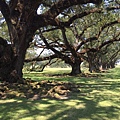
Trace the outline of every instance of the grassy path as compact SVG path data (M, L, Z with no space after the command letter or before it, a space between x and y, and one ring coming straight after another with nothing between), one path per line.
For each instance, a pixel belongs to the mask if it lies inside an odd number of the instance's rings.
M62 72L64 73L63 69L58 71L54 70L47 71L47 70L43 73L24 73L25 77L32 77L32 79L37 80L50 80L71 82L75 82L79 87L80 92L74 93L72 94L70 98L66 100L52 99L47 99L47 98L36 100L28 100L25 98L19 98L0 100L0 120L120 120L120 67L111 70L107 73L103 73L99 75L94 74L91 76L86 77L82 76L83 77L77 76L76 77L62 76L58 75L58 74ZM47 75L48 71L49 72L56 74L56 75ZM67 72L69 72L69 70L65 70Z

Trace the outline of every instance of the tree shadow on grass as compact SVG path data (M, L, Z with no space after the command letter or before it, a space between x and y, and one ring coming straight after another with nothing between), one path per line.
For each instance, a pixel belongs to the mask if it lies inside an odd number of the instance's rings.
M120 109L119 108L111 106L99 107L97 106L97 102L95 102L91 100L85 99L84 98L82 99L80 99L80 101L82 100L83 102L83 103L79 102L75 104L77 105L74 107L65 106L63 106L67 108L61 112L57 114L56 114L48 119L49 120L58 120L60 118L62 120L81 120L84 119L82 120L86 119L93 120L97 120L112 119L110 120L115 119L117 119L119 117L119 113L116 112ZM83 104L84 103L84 107L80 104Z
M120 89L119 90L120 84L117 83L117 84L113 81L104 81L104 79L102 84L102 82L97 84L98 83L90 84L85 83L83 84L79 83L75 84L79 87L80 91L81 92L78 92L72 93L69 99L65 100L53 99L47 98L35 100L28 100L25 98L16 98L12 99L0 100L0 119L3 120L87 120L119 120L120 118L120 102L119 104L120 97L120 93L119 95Z
M120 82L117 78L119 78L119 74L115 79L110 79L102 79L103 76L100 78L96 76L94 77L92 76L87 78L83 76L82 77L78 76L74 77L63 76L63 81L72 82L71 84L75 84L80 91L78 92L73 92L67 100L63 100L51 98L45 97L47 98L42 98L35 100L31 100L24 98L17 97L13 97L13 99L10 99L0 100L0 120L119 120L120 118L120 89ZM17 89L25 91L29 93L30 91L27 91L30 89L26 89L26 87L21 86L14 85L14 87L16 86ZM53 81L61 80L61 75L60 77L56 75L57 76L52 76L51 79ZM33 88L35 91L34 86L38 84L39 83L35 83L35 85L31 86L29 86L31 91ZM43 82L42 86L48 88L50 88ZM52 81L47 82L50 84L51 82Z
M77 99L62 100L56 100L44 99L32 101L27 100L23 99L14 99L13 101L9 102L10 101L6 102L0 103L0 119L3 120L23 120L27 119L32 120L83 120L87 119L92 120L109 120L107 119L114 120L118 120L120 116L119 115L119 107L110 105L106 106L99 106L98 104L98 100L97 102L95 97L94 99L96 100L91 99L84 97L86 98L80 97L75 98Z

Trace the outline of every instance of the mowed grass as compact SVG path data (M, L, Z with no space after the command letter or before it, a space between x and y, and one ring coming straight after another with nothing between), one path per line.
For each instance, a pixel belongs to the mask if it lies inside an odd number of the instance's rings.
M120 120L120 67L116 67L116 68L104 73L94 74L90 76L86 77L82 77L78 75L78 76L74 77L66 75L58 75L60 74L67 73L71 72L69 68L65 69L55 68L57 69L45 69L45 71L41 73L34 73L36 72L28 73L24 73L24 77L39 81L43 80L58 81L73 82L77 84L81 84L79 88L81 92L74 93L69 99L65 100L50 99L44 98L45 99L35 100L33 101L21 98L12 99L0 100L0 120Z

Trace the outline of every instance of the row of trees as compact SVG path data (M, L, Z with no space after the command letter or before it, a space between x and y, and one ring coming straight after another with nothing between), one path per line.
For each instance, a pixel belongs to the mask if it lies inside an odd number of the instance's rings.
M7 44L4 39L1 38L0 41L1 49L4 51L0 53L0 79L4 80L8 80L10 82L15 82L22 78L22 71L24 63L24 59L26 62L34 61L51 60L55 58L58 58L68 64L72 67L71 75L75 75L81 73L80 65L83 61L87 61L89 64L89 66L91 73L93 70L98 71L101 65L104 69L106 66L105 62L109 63L113 60L115 62L118 57L119 49L120 34L119 30L120 24L119 14L120 4L118 0L114 1L104 0L106 1L98 0L38 0L33 1L31 0L22 1L24 0L12 0L6 1L0 0L0 8L1 12L5 19L8 29L10 38L9 40L11 44ZM37 58L30 59L25 60L25 56L27 50L32 42L34 42L34 45L40 48L43 48L43 50L48 49L51 51L49 55L41 58L40 54ZM39 36L39 39L35 40L34 39L35 34ZM37 12L38 8L41 9L39 15ZM9 51L7 50L9 46Z
M57 58L61 59L71 66L72 68L71 75L75 75L81 73L81 71L80 66L82 62L87 61L89 64L89 68L90 72L94 72L93 71L97 72L101 70L102 69L113 68L117 59L119 58L118 54L120 50L119 45L119 26L120 28L119 21L119 12L114 13L114 14L110 11L107 13L103 12L103 8L101 8L106 6L104 6L97 8L94 7L94 5L86 5L87 9L81 6L75 6L64 13L66 15L60 15L59 18L60 22L61 20L61 25L65 20L67 21L63 24L69 24L71 25L68 27L50 27L52 26L42 28L36 33L38 38L34 41L36 46L42 49L44 49L43 50L38 57L31 59L24 60L27 62L34 61L42 61L47 60L52 61L52 59ZM51 54L48 55L44 57L41 57L41 53L45 51L47 49L51 50ZM81 18L77 19L73 19L78 16ZM83 12L79 12L82 8ZM72 19L72 23L71 24L69 23Z

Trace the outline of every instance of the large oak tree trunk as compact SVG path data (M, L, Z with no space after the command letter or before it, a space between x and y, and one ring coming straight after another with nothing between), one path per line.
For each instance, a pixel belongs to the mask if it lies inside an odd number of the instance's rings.
M24 42L23 42L20 44L18 53L17 58L15 62L15 70L16 70L18 75L20 76L18 77L22 78L23 74L22 71L24 63L26 51L28 47L28 43L26 42L25 41L28 41L26 40L21 40L24 41Z
M21 43L18 47L18 49L19 47L18 52L16 56L16 51L15 53L13 46L12 48L12 44L7 44L6 40L5 40L1 38L0 41L0 80L10 82L12 82L10 83L15 82L22 81L22 71L24 63L25 56L27 48L28 48L28 44L27 42L23 42L23 45L22 42ZM26 40L22 40L20 41L25 41Z
M100 68L98 64L90 62L89 63L89 70L91 73L94 72L100 72Z
M109 64L110 64L110 68L115 68L115 61L113 61L111 60Z
M13 75L14 77L14 72L13 72L15 68L14 65L15 61L16 63L16 58L15 58L13 49L12 49L11 45L7 44L6 40L5 40L1 38L0 39L0 80L7 81L11 81L11 82L15 81L11 79L12 77Z
M96 53L92 52L89 52L87 53L88 57L87 61L89 64L89 70L91 73L94 72L100 72L100 64L99 66L100 62L99 64L99 58L98 58Z
M76 59L74 62L74 63L71 64L72 69L71 74L72 75L76 75L81 73L81 69L80 64L81 66L81 60L80 59Z
M75 64L71 66L73 67L72 68L71 75L76 75L81 73L80 64Z

